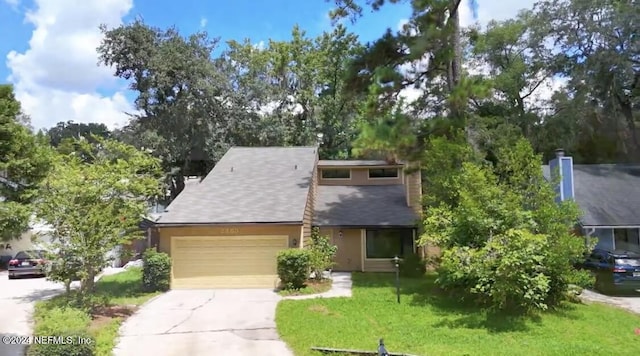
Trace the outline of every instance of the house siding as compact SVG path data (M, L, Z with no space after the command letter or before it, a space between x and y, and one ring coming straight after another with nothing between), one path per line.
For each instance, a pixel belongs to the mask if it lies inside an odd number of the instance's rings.
M302 232L301 247L308 246L311 242L312 225L313 221L314 210L317 199L318 170L319 169L314 169L313 173L309 192L307 198L307 202L305 207ZM317 165L317 158L316 160L316 167Z
M299 238L300 238L301 225L211 225L208 226L159 227L159 238L158 251L171 255L171 238L175 236L236 236L259 235L285 235L289 237L289 247L298 247Z
M406 174L406 178L405 182L407 194L407 203L418 216L422 216L422 187L421 170L420 170ZM418 247L418 253L424 258L431 258L441 256L441 250L439 247L432 244L427 244L426 246Z
M332 268L337 271L362 271L362 254L361 233L361 229L320 228L319 233L323 236L328 236L330 240L337 248L336 255L334 259L335 266ZM342 237L340 237L339 231L342 231Z
M421 215L422 211L422 187L421 172L419 169L418 171L409 173L405 173L406 177L407 195L408 206L412 208L416 213L416 214Z
M391 166L387 167L370 167L365 168L359 167L351 167L347 166L341 167L335 167L335 169L350 169L351 171L351 179L323 179L320 171L323 169L334 169L333 167L326 167L317 168L318 174L318 184L323 185L390 185L397 184L395 185L403 184L403 172L402 167L399 167L399 173L398 178L369 178L368 174L370 168L372 169L381 168L396 168Z

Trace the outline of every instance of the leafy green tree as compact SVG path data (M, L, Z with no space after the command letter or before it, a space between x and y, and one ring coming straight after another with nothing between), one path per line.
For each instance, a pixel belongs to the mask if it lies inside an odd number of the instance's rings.
M258 47L248 39L242 42L228 41L229 48L220 59L225 63L234 88L245 96L244 102L252 103L252 110L260 113L261 118L260 129L261 136L257 139L261 144L294 145L314 145L318 140L317 135L322 133L322 141L320 145L320 155L322 159L347 158L350 154L350 145L355 135L355 116L357 109L357 101L345 88L343 78L348 69L349 62L360 50L360 46L355 35L348 32L345 26L337 26L332 31L324 33L314 39L307 36L301 28L295 26L292 31L290 40L282 41L270 41L262 47Z
M310 254L310 268L315 279L321 281L324 277L323 272L335 265L333 260L337 251L337 246L331 244L328 236L320 235L318 227L314 227L312 231L311 240L311 244L309 248Z
M39 196L36 206L37 216L51 225L51 248L57 255L79 263L64 263L68 266L77 268L73 274L79 277L81 285L80 289L81 295L89 295L93 290L95 277L109 262L108 252L120 245L140 237L141 232L138 226L141 217L146 213L149 199L159 194L161 177L160 162L147 153L139 151L133 147L116 141L94 137L96 144L81 142L84 146L83 151L93 155L90 164L73 153L66 155L59 154L55 158L51 172L41 183ZM55 268L50 278L57 279L68 279L68 271L64 271L65 275L58 276Z
M535 14L538 19L538 31L546 35L547 39L559 48L555 66L560 73L568 77L567 91L572 98L572 105L578 113L576 117L597 115L605 126L604 131L597 127L591 128L605 133L605 140L617 142L617 161L638 162L640 158L640 131L639 127L640 89L640 68L639 64L640 48L637 36L638 23L640 19L640 6L634 1L599 0L595 1L563 0L561 1L542 1L536 4Z
M38 183L47 175L50 165L50 151L47 144L41 136L35 135L20 121L25 117L21 114L20 103L14 98L13 89L10 85L0 85L0 199L0 240L5 241L20 237L23 232L27 230L33 213L32 202L36 196Z
M111 132L105 124L99 123L78 123L71 121L59 122L53 127L47 130L46 134L50 137L50 142L53 147L59 147L66 140L80 139L82 137L91 141L93 136L97 136L105 139L111 137Z
M246 144L243 134L257 132L253 124L258 118L244 110L237 110L242 106L225 73L212 59L212 54L219 42L202 31L183 38L175 27L164 30L148 26L140 20L112 29L101 26L104 36L98 51L102 63L113 67L115 76L128 80L132 90L138 93L135 103L136 107L141 113L132 119L131 125L117 136L123 138L139 138L128 142L139 148L151 149L155 157L162 159L163 167L169 178L169 186L172 198L184 189L184 175L205 175L230 146Z
M443 288L462 295L470 296L479 302L500 309L516 309L520 310L545 309L554 305L563 299L569 285L578 273L573 266L591 246L586 246L584 238L574 235L573 231L579 216L579 210L573 201L556 204L554 188L544 179L540 166L540 156L534 153L529 143L521 138L514 146L501 148L498 152L499 162L496 166L472 161L462 162L462 167L448 183L451 191L456 192L456 196L448 205L443 198L441 204L425 211L424 232L420 240L421 244L434 243L443 249L437 282Z

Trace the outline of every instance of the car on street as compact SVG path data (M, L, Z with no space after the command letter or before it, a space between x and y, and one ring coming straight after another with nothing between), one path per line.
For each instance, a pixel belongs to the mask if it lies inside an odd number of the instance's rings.
M595 249L585 260L584 267L592 271L596 278L596 282L595 286L598 291L606 293L632 293L640 291L640 253L631 251L621 251L623 250L610 251L599 249Z
M45 276L46 272L45 266L47 262L45 258L47 252L43 250L26 250L24 251L20 251L9 261L8 268L8 278L13 279L20 276L30 275L35 276Z

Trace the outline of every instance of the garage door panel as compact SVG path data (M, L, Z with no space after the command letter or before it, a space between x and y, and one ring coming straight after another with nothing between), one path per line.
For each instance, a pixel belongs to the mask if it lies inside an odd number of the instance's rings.
M288 248L288 236L242 236L224 237L208 236L206 237L174 237L172 243L172 288L177 289L202 288L275 288L277 281L277 272L276 257L279 251Z
M221 288L275 288L276 282L272 276L260 276L245 275L232 278L226 277L193 277L177 280L171 285L175 289L198 289ZM211 286L215 284L215 288Z

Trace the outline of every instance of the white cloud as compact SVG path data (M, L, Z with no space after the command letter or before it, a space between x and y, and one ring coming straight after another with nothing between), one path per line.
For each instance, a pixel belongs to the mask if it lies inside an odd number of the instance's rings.
M35 0L34 8L25 12L25 21L34 26L28 49L22 53L11 51L7 56L7 66L10 71L9 81L14 84L17 98L21 101L25 113L31 116L33 126L37 129L50 127L60 121L72 120L78 122L101 122L112 128L125 122L128 116L124 113L133 111L132 105L127 101L120 83L112 74L112 70L104 66L97 66L98 60L96 49L100 45L101 35L98 26L103 23L110 27L121 25L123 18L133 6L132 0L85 0L81 2L73 0ZM100 90L111 91L110 95L99 94Z
M514 18L522 9L532 9L534 4L539 0L524 0L512 1L490 0L477 0L478 5L477 20L473 18L473 13L468 0L462 0L460 10L460 17L461 25L466 27L477 22L481 25L485 25L492 20L500 21Z
M201 28L205 28L206 27L208 22L207 18L202 17L200 20L200 26Z

